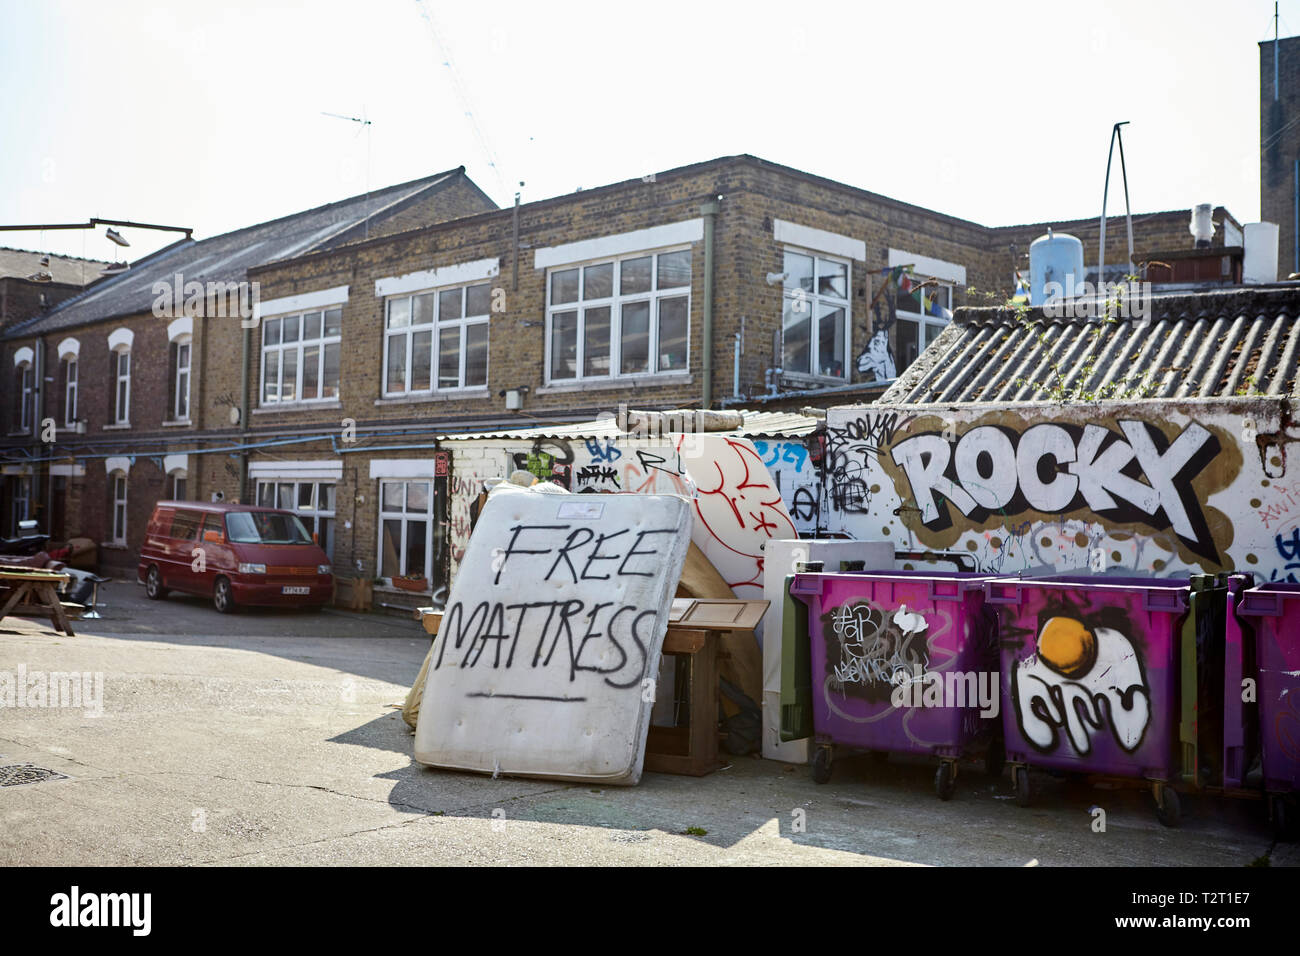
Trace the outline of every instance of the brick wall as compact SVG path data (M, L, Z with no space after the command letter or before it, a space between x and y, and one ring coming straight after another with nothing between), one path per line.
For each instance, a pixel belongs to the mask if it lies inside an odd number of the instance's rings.
M0 332L12 324L38 315L64 300L83 291L83 287L69 284L32 282L20 277L0 277ZM99 278L96 270L91 278ZM95 269L100 269L97 263Z

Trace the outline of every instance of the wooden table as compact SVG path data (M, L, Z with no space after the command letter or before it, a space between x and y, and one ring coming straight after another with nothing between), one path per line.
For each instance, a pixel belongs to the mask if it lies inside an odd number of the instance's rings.
M36 615L49 617L55 630L69 636L75 636L57 590L69 580L69 575L47 570L0 565L0 621L8 614L29 610Z

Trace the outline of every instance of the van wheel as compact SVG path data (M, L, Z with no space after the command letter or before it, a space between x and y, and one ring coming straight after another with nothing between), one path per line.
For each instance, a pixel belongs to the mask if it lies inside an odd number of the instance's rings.
M162 585L162 578L157 566L151 566L147 574L145 587L147 597L152 600L160 600L167 597L169 590Z
M218 577L215 583L213 601L217 611L224 614L233 613L236 609L232 588L228 579L224 577Z

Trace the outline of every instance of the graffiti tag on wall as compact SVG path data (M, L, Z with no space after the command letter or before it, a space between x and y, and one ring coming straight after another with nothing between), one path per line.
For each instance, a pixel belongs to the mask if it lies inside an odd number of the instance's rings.
M827 647L827 676L847 691L874 700L888 700L893 689L901 684L922 680L930 665L927 638L928 623L923 615L908 610L905 604L891 612L864 601L835 608L828 613L828 632L833 636Z

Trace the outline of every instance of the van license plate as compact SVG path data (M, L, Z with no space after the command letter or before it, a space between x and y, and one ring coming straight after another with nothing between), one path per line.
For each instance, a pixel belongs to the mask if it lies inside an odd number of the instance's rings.
M306 595L310 593L310 588L303 586L286 586L282 588L282 594L287 595Z

